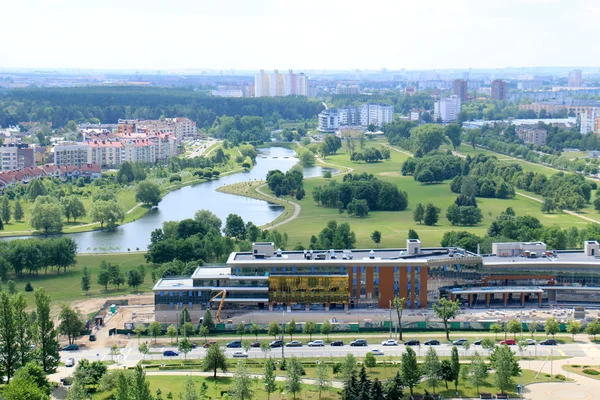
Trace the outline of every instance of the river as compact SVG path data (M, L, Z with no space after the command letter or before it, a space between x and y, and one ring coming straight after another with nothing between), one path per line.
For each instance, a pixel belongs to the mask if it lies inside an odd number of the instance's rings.
M219 179L185 187L170 192L163 198L158 207L151 210L140 219L117 227L113 230L103 230L69 234L65 235L77 241L79 253L109 252L145 250L150 242L150 232L161 227L164 221L177 221L193 217L196 211L203 209L210 210L224 222L227 216L232 213L240 215L246 222L251 221L258 226L266 224L277 218L283 212L284 207L273 203L215 191L218 187L240 182L256 180L264 180L269 170L278 169L284 172L293 167L298 161L293 150L281 147L260 148L255 166L251 170L220 177ZM325 171L335 172L335 170L316 166L303 169L305 177L321 176Z

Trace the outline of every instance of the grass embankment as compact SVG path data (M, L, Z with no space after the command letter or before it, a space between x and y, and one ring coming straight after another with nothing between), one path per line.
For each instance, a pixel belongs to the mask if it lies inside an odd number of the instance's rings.
M600 380L600 366L596 365L592 366L588 365L562 365L562 369L568 372L574 373L585 377Z
M150 267L146 265L146 275L144 283L136 291L122 284L120 289L111 286L105 291L103 286L96 284L99 265L102 260L119 265L122 273L126 276L129 270L136 268L141 264L145 264L144 252L134 253L104 254L81 254L77 256L77 264L72 268L67 269L67 273L56 274L56 270L49 270L47 275L41 272L39 276L30 277L26 276L17 279L8 277L15 280L17 289L22 292L26 283L30 282L34 288L43 287L50 296L54 306L88 298L118 296L145 292L150 290L153 286ZM86 296L81 289L81 278L84 265L92 275L91 282L91 288ZM30 307L34 306L33 292L25 292L27 302Z

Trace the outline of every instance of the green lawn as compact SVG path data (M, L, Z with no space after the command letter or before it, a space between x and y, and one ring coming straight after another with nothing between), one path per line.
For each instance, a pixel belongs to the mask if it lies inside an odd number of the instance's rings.
M590 223L582 219L564 213L544 214L540 212L540 203L520 196L510 199L498 199L478 198L478 204L482 211L484 219L480 225L472 227L464 227L452 226L445 217L445 211L454 201L456 196L449 188L450 181L432 185L422 185L415 181L412 176L402 176L400 172L402 164L409 156L396 151L391 151L391 160L372 164L351 162L344 146L338 154L326 158L325 162L354 169L353 173L372 173L379 179L393 183L409 194L409 204L408 209L400 212L372 212L365 218L350 217L345 213L340 215L337 209L317 206L312 198L312 192L315 186L327 184L327 180L323 178L305 179L304 186L307 196L302 200L296 202L302 206L300 217L276 229L289 234L289 247L293 247L299 242L307 246L311 234L317 234L329 220L336 220L340 223L349 221L357 238L356 248L370 248L374 245L369 236L375 229L382 232L381 247L403 247L409 230L414 228L425 246L438 246L444 232L451 230L466 230L483 236L491 222L507 207L513 207L519 215L535 215L545 225L559 224L562 228L573 226L582 227ZM442 209L439 222L434 226L421 225L414 222L412 214L415 206L420 202L425 204L430 202ZM382 147L384 142L367 142L367 146ZM332 178L341 181L342 175Z
M146 266L146 275L144 283L138 290L133 290L125 285L118 289L110 286L106 292L102 286L96 283L98 268L101 260L120 265L121 270L124 274L141 264L145 264L144 253L137 253L101 254L81 254L77 256L77 263L75 267L68 269L66 274L57 275L55 270L49 270L47 275L41 272L39 276L30 278L26 276L15 280L18 290L22 291L29 280L34 288L43 287L51 297L54 306L64 303L68 303L88 297L107 297L149 291L153 286L150 266ZM91 289L86 296L81 290L81 279L83 266L87 266L92 276L92 282ZM33 306L34 302L32 292L25 292L29 308Z

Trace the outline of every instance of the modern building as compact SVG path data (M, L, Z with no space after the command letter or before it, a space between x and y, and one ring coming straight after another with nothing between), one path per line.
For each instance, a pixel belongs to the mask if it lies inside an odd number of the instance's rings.
M276 97L293 95L302 96L309 96L309 80L307 76L302 73L294 73L293 70L289 70L287 74L282 74L277 70L269 74L265 73L263 69L255 74L254 97Z
M270 91L269 86L269 76L264 70L260 70L259 72L255 74L255 97L262 97L269 96Z
M320 132L330 133L334 133L338 130L340 126L339 117L339 113L337 109L333 108L334 109L327 109L318 114L318 125L317 130Z
M468 98L468 85L466 80L462 79L458 79L453 82L453 91L452 89L453 94L459 97L462 103L463 103L467 102Z
M516 306L551 304L600 303L600 245L595 241L585 241L583 250L548 251L545 243L494 243L493 254L480 255L457 248L422 248L418 239L409 239L404 249L293 251L283 251L276 249L273 243L254 243L250 252L231 253L226 267L198 267L190 278L162 278L154 287L156 321L174 322L182 308L188 308L194 322L202 316L206 308L222 304L225 313L241 306L245 309L269 309L280 308L308 310L347 310L353 308L387 308L396 296L405 297L409 309L426 308L443 297L459 299L468 307Z
M526 144L533 144L539 146L545 146L547 138L547 130L545 129L539 128L535 125L521 125L516 127L516 133L519 138Z
M580 115L580 133L583 134L593 133L600 134L600 113L598 109L593 108L588 110L584 110Z
M382 127L385 124L393 122L394 116L394 108L392 105L362 104L360 112L360 125L367 126L372 124L378 127Z
M338 111L339 125L357 126L361 125L361 107L346 107L337 109Z
M582 71L580 70L573 70L569 72L568 77L568 86L571 87L581 87L582 85Z
M443 123L447 123L456 121L461 110L461 101L458 95L453 95L448 97L443 97L439 100L434 103L434 120L441 119Z
M35 166L34 149L27 144L5 144L0 147L0 154L2 162L1 170L4 171L16 170Z
M364 104L359 107L332 108L322 111L318 116L318 131L323 132L333 133L337 132L340 126L357 126L366 127L371 124L381 128L385 124L393 122L394 116L394 107L390 105Z
M503 80L494 80L493 82L492 80L491 94L491 98L494 100L506 100L507 98L507 82Z

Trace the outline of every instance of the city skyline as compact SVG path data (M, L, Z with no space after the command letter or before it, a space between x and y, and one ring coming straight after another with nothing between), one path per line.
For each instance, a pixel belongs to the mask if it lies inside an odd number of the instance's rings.
M36 0L6 4L6 32L16 32L0 49L0 69L15 68L121 70L158 70L221 69L252 70L293 69L299 72L308 70L399 69L419 70L480 68L585 67L595 68L599 64L594 52L586 48L586 41L576 39L590 37L600 7L590 0L511 0L495 3L466 0L399 4L390 0L383 0L357 11L358 4L332 0L321 2L306 0L301 7L275 0L242 1L238 0L200 5L188 0L177 0L169 2L130 0L123 4L114 0L93 4L65 0L50 4ZM540 36L552 46L556 51L550 51L539 43ZM27 16L27 29L16 16ZM362 57L356 57L356 48L366 49ZM374 33L385 40L371 40ZM560 25L552 23L560 15ZM440 37L453 39L440 42ZM354 32L348 41L348 32Z

